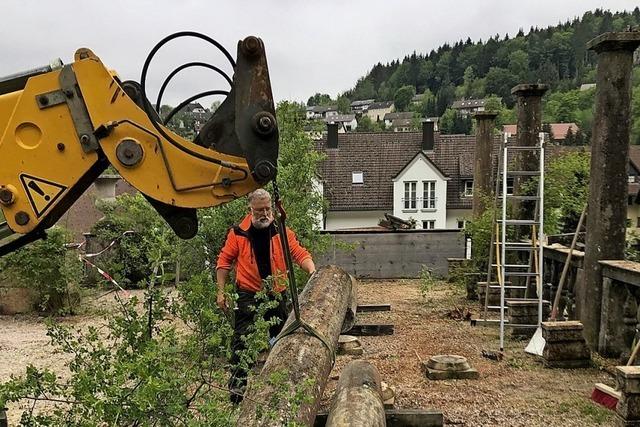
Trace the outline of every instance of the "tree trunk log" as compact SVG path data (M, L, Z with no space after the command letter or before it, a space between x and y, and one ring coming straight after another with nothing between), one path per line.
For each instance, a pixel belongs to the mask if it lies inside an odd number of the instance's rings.
M281 426L293 422L306 426L313 426L322 395L331 369L339 337L352 292L352 278L343 270L334 266L327 266L319 269L309 281L300 296L300 311L301 319L315 329L330 344L330 349L319 339L300 329L276 342L270 353L260 374L250 380L247 391L240 407L240 415L236 425L244 427L263 426ZM295 319L292 312L284 328Z
M366 361L356 360L349 363L343 370L340 376L331 408L326 423L326 427L386 427L386 419L381 390L381 379L376 367Z

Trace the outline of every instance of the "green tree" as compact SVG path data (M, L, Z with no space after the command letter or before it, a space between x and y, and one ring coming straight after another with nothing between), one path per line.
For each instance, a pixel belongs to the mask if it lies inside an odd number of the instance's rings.
M397 111L405 111L410 104L412 99L415 94L415 87L413 86L406 85L397 90L394 96L394 101L395 107Z
M316 94L310 97L307 102L307 106L323 106L332 105L334 102L331 97L330 95L326 94L316 93Z
M337 109L340 114L349 114L351 111L351 100L345 96L339 96L337 99Z

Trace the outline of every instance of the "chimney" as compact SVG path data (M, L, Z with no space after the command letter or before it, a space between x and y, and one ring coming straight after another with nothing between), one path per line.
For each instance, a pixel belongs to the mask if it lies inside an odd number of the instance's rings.
M434 147L434 122L428 120L422 121L422 151L433 151Z
M327 148L338 148L338 123L327 123Z

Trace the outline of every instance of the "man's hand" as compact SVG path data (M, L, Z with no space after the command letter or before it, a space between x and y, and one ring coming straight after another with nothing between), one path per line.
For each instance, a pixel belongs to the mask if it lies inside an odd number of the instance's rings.
M227 307L225 295L224 293L218 292L217 295L217 304L220 309L224 312L228 311L227 310Z

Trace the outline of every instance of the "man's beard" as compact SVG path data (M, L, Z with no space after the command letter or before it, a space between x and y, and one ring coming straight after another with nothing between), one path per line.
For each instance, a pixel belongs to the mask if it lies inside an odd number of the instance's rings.
M263 229L268 228L271 223L271 219L267 217L263 217L253 221L253 224L255 228L259 229Z

